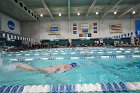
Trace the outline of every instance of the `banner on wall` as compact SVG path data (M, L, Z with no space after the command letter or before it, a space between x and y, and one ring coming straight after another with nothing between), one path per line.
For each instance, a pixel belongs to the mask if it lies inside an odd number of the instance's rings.
M72 27L73 31L73 34L77 34L77 29L78 31L77 27L77 23L73 23L73 29Z
M59 35L60 33L60 24L56 23L52 23L48 25L49 30L48 28L48 34L51 35Z
M50 31L58 31L58 27L50 27Z
M98 23L94 22L92 27L93 29L93 33L97 33L97 24Z
M79 34L79 37L83 37L83 34Z
M10 30L14 30L15 28L15 23L13 21L9 20L7 23L7 25Z
M111 33L122 33L123 29L122 31L122 24L120 23L110 23L110 28L109 26L110 32Z
M0 15L1 19L0 17L1 23L0 27L1 25L1 31L8 32L15 34L20 34L20 22L4 14L0 13Z
M77 34L77 31L73 31L73 34Z
M88 33L89 29L89 24L81 24L81 29L83 33Z
M93 26L97 26L97 23L95 22L94 21Z
M73 23L73 26L77 26L77 23Z
M91 37L91 33L88 33L88 37Z
M136 20L135 23L136 36L139 37L140 37L140 20Z

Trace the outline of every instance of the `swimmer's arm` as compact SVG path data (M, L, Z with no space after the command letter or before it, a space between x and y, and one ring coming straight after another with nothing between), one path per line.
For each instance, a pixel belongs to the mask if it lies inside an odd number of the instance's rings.
M47 72L41 69L36 67L32 67L24 64L18 63L17 62L16 67L17 67L27 70L34 70L42 72Z
M31 66L25 65L26 64L17 63L16 66L17 67L27 70L35 70L37 69Z

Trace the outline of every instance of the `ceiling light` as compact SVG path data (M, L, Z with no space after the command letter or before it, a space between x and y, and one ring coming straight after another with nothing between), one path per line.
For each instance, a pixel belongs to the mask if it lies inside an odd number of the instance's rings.
M77 15L79 16L80 14L78 11Z
M132 14L135 14L137 12L133 11Z
M40 17L43 17L43 14L40 14Z
M97 15L100 13L96 12L96 16Z
M59 13L59 16L61 16L61 13Z
M78 15L80 15L79 11L77 14Z
M117 11L115 11L114 13L116 16L117 12Z

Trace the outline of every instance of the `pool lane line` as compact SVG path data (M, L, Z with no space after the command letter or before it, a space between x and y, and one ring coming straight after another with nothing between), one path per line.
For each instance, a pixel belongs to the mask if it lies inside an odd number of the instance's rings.
M23 86L17 85L1 86L0 87L0 93L44 93L48 92L53 93L53 92L57 93L61 93L61 92L65 93L82 92L98 92L100 93L105 92L109 93L113 92L117 93L116 92L120 93L121 92L129 92L140 91L140 82L115 82L111 83L103 83L99 84L101 83L91 84L93 83L87 84L59 84L43 85L27 85Z
M49 58L18 58L20 59L16 58L9 58L8 61L16 61L14 62L19 61L28 61L41 60L59 60L72 59L73 60L74 59L78 59L76 60L81 59L95 59L100 58L104 59L113 58L140 58L140 55L126 55L128 56L124 55L116 55L118 56L114 55L109 55L111 56L93 56L79 57L76 56L72 57L59 57L53 58L55 57ZM4 59L3 57L3 60L7 60L7 58Z

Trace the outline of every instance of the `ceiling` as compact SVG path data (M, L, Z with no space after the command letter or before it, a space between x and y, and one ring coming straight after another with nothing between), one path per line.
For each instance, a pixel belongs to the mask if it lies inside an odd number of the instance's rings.
M67 19L72 20L80 18L83 19L94 19L113 18L140 18L140 11L139 13L140 7L140 0L0 0L0 11L12 17L21 21L27 21L46 20L62 20L60 19L69 20ZM135 10L137 12L134 14L131 12ZM114 11L117 11L117 14L115 15L114 16ZM99 14L97 16L96 13L98 10ZM60 12L62 15L63 16L58 16L59 14ZM43 17L40 17L40 14L43 14ZM79 11L80 15L78 16L77 14Z

